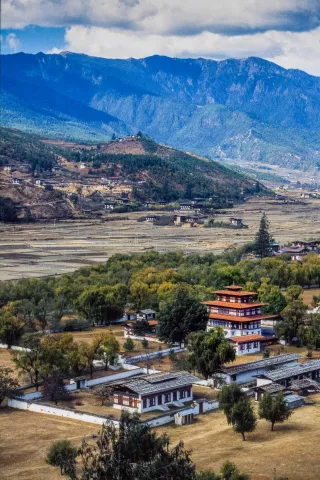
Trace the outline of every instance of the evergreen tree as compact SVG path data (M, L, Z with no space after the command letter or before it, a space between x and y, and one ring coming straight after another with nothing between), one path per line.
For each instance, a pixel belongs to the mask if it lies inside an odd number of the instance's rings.
M274 427L275 423L282 423L290 417L292 413L285 400L283 393L281 392L274 396L266 392L261 399L259 403L259 417L265 419L271 423L271 431L274 431Z
M246 432L250 432L254 431L256 427L257 419L255 415L249 398L244 398L236 402L231 411L231 422L233 426L234 432L241 433L243 441L246 441L245 434Z
M260 226L255 239L254 250L257 255L262 259L271 255L272 251L271 245L273 241L273 239L269 231L269 223L267 217L264 212L260 221Z

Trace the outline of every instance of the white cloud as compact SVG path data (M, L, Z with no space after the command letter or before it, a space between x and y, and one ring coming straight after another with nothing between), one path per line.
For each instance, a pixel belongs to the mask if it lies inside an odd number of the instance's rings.
M188 35L205 31L220 33L232 33L262 31L271 29L280 30L286 29L293 30L310 29L319 25L320 0L143 0L2 0L2 28L22 28L30 23L43 26L60 26L81 25L118 28L129 30L138 30L151 33L176 34Z
M315 75L320 75L320 63L314 60L319 57L320 47L320 27L310 32L287 32L269 31L252 35L232 36L225 36L208 32L204 32L193 36L146 34L139 32L125 32L119 29L107 29L96 27L75 26L67 29L65 37L65 50L101 57L112 58L140 58L156 54L178 57L201 57L217 59L228 58L241 58L251 56L257 56L262 57L288 68L298 68Z
M10 33L5 37L5 41L11 51L15 53L17 52L20 45L20 42L16 34L14 33Z

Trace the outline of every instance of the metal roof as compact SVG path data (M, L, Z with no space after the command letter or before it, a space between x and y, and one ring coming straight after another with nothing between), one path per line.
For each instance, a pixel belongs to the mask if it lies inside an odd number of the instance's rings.
M163 373L138 377L134 379L122 382L115 383L114 387L116 391L118 387L125 388L135 393L143 395L146 394L155 394L162 391L172 390L172 389L190 385L200 380L193 375L187 372L176 372L174 373Z
M308 361L303 363L288 367L280 368L273 371L269 371L263 374L263 376L273 381L281 380L311 372L315 370L320 370L320 360L314 360Z
M267 392L271 394L279 392L285 390L285 388L283 385L276 383L272 383L270 384L264 385L257 387L256 386L256 390L261 390L265 392Z
M303 357L298 354L283 354L277 356L255 361L233 366L227 367L222 368L221 371L230 375L241 373L253 370L257 370L261 368L268 368L279 365L296 360L297 360Z
M144 310L139 310L138 313L149 314L155 314L156 312L154 310L150 309L142 309Z

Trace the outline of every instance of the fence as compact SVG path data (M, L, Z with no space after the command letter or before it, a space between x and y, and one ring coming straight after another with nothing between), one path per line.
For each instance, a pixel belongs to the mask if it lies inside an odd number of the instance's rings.
M43 403L33 403L24 399L13 398L8 400L8 405L9 407L33 412L58 416L95 424L101 425L108 421L112 422L117 427L119 427L119 420L117 420L107 416L99 415L86 412L75 411L75 410L64 407L56 407L47 405ZM187 406L171 413L167 413L163 415L149 419L144 422L153 427L164 425L173 422L176 414L179 413L189 413L189 411L196 415L200 415L200 403L202 403L202 413L204 413L217 409L219 406L218 402L214 401L201 400L191 407Z
M10 347L11 350L26 351L31 351L30 349L21 347L19 346L14 346L14 345ZM0 349L9 349L9 346L6 344L1 344L0 342Z

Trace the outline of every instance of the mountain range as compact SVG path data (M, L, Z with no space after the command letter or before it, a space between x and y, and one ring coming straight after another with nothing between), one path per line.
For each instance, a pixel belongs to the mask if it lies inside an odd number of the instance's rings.
M140 59L117 60L91 57L86 55L64 52L60 54L14 54L1 56L1 121L3 125L58 138L97 142L105 141L114 133L118 135L134 134L139 130L161 143L216 159L243 159L301 169L320 166L320 79L298 70L287 70L273 63L254 57L241 60L232 59L220 61L201 59L184 59L156 56Z

